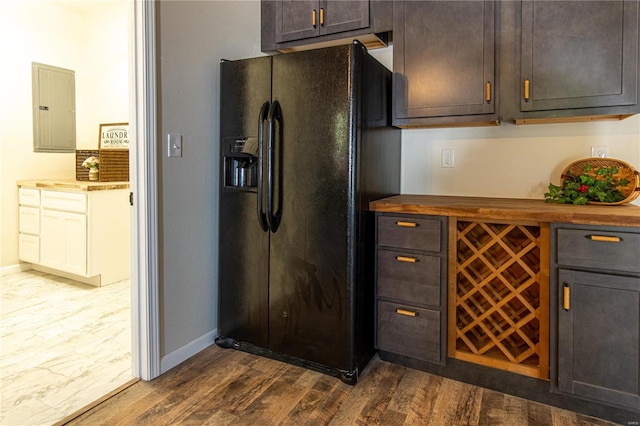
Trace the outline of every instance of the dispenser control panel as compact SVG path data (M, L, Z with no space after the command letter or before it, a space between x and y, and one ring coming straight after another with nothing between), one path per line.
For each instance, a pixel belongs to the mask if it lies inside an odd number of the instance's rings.
M257 167L258 141L256 137L227 137L223 139L223 146L224 186L229 189L248 190L255 190L257 183Z

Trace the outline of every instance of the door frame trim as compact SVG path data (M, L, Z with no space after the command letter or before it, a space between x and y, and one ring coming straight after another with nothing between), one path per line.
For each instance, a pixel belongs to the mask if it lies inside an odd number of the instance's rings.
M157 153L156 42L155 13L155 2L143 0L130 2L130 73L130 129L132 133L130 154L130 189L133 199L131 214L131 245L132 255L131 286L132 374L144 380L150 380L160 375L159 301L158 210Z

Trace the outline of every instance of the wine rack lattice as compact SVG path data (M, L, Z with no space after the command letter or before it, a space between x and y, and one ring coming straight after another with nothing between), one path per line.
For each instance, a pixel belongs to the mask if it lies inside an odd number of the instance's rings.
M541 273L541 263L545 263L541 250L541 230L540 226L497 223L458 221L456 225L455 249L456 253L455 282L452 293L455 298L455 335L449 337L454 357L535 377L548 378L548 349L544 342L547 337L548 323L548 311L540 308L548 297L548 278L546 273Z

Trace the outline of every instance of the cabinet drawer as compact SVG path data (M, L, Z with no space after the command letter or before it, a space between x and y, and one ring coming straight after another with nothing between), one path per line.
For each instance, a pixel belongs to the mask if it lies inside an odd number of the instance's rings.
M49 191L43 190L41 193L41 203L43 208L55 210L84 213L86 212L87 204L87 199L86 194L69 192L53 191Z
M383 250L378 250L377 255L378 266L377 279L379 297L396 299L416 303L436 306L440 306L440 282L441 274L439 257L419 254L409 254L395 251Z
M379 216L377 224L378 241L378 245L427 251L440 252L441 248L441 221L436 219L431 219L407 216Z
M378 301L377 320L377 348L386 351L428 361L440 362L440 312L436 311L417 308L405 305L382 301Z
M621 232L601 231L593 229L557 229L557 258L558 264L569 266L583 267L636 273L640 273L640 234Z
M38 236L22 234L19 234L19 259L22 261L32 263L39 263L40 257L39 255L40 251L40 241Z
M36 207L29 207L19 206L19 232L29 234L38 235L40 230L40 209Z
M40 190L31 188L19 188L19 205L39 207L40 203Z

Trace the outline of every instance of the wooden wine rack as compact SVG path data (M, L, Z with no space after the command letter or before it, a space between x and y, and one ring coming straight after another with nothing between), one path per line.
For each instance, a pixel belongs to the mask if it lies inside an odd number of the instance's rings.
M549 227L538 224L491 223L476 221L464 221L450 218L449 331L449 356L455 358L538 378L548 379L548 307L549 303L548 254Z

